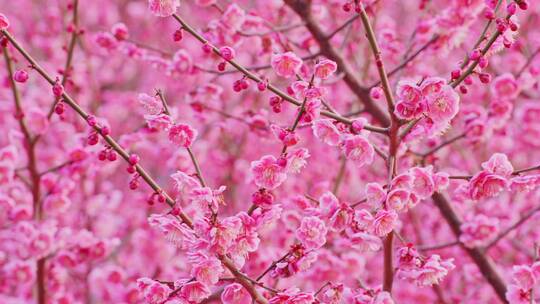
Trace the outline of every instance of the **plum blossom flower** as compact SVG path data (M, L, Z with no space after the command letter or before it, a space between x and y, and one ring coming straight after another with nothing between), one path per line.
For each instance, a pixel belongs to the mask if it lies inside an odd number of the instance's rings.
M374 154L375 152L373 147L365 137L361 135L348 135L340 143L342 150L347 158L353 160L360 167L373 162Z
M447 123L455 117L458 112L459 108L459 103L460 99L459 96L451 86L445 85L438 92L431 94L427 96L427 115L438 124L441 123Z
M5 30L9 28L10 24L9 20L8 19L5 15L0 13L0 30Z
M373 220L372 225L372 230L374 234L380 237L386 236L389 233L395 228L396 223L398 219L398 215L395 210L390 210L380 209L376 214Z
M413 119L419 117L426 109L426 103L421 90L414 82L406 81L400 81L397 86L397 90L396 93L397 97L397 101L394 113L398 117L402 119Z
M198 133L195 129L186 124L178 123L170 127L168 136L170 141L180 146L185 148L189 148L197 137Z
M540 263L537 262L531 266L525 265L517 265L513 267L512 273L512 277L513 283L508 285L506 294L506 298L510 304L525 304L536 303L533 298L533 293L532 291L537 282L540 277L539 267Z
M274 156L270 155L265 155L260 160L251 162L251 171L253 175L255 184L260 187L269 189L270 190L274 189L278 187L286 180L287 176L286 172L286 168L279 163Z
M312 216L303 218L300 227L296 230L296 235L305 248L309 250L312 249L317 249L323 246L326 242L326 235L328 231L323 221L317 217Z
M494 79L491 85L491 91L493 95L497 98L504 99L513 99L517 97L520 92L520 89L518 83L513 75L509 73L506 73L499 76Z
M426 168L413 167L409 171L413 179L411 189L414 194L420 198L426 198L430 196L434 193L435 189L435 183L433 180L431 172L431 168Z
M431 286L440 283L445 276L455 267L453 263L453 259L444 260L443 261L439 255L431 255L423 264L420 268L412 272L413 277L412 278L418 286Z
M332 122L332 120L328 119L319 119L314 121L313 120L312 128L314 135L325 143L331 146L338 146L340 139L340 133L336 126Z
M295 173L293 174L299 173L301 169L305 167L307 163L307 160L310 156L309 151L305 148L301 148L296 150L295 150L287 154L287 171L290 173Z
M237 283L232 283L234 284L227 285L224 289L221 295L221 300L223 304L250 304L252 301L251 297L247 290L241 285Z
M17 260L13 260L3 267L5 267L6 274L9 274L10 279L20 284L25 284L31 282L34 278L34 274L35 272L34 267L30 261Z
M141 278L137 280L137 285L140 292L143 296L147 303L154 304L158 304L164 302L172 291L172 289L166 285L153 280L149 278Z
M149 216L148 220L150 227L155 227L161 231L165 235L167 240L177 246L181 248L185 248L189 243L194 241L194 236L192 232L187 225L180 222L170 215L164 215L154 214Z
M191 201L202 209L207 211L211 211L216 212L218 209L219 205L223 203L222 193L226 190L226 186L220 186L220 188L213 190L209 187L196 187L191 190L190 195Z
M524 290L517 285L513 284L508 284L507 289L505 296L506 298L510 304L531 304L532 295L532 291L530 290ZM532 304L537 303L533 299Z
M161 113L163 109L163 107L162 103L157 96L151 96L147 94L143 93L142 93L138 95L138 99L139 101L143 106L148 114L152 115L156 115Z
M190 73L193 69L193 60L190 54L184 49L179 49L174 55L168 67L168 73L172 75L185 74Z
M320 78L322 79L326 79L327 78L337 70L337 65L334 61L327 59L323 59L315 65L315 75Z
M479 200L483 198L487 198L497 196L501 192L508 188L508 182L504 177L485 171L481 171L472 177L469 183L468 188L469 197L473 200Z
M191 275L195 277L197 281L208 285L212 285L216 284L219 280L220 275L224 272L221 262L215 257L209 257L203 254L197 254L195 258L192 257L193 263L193 267L191 273Z
M285 53L275 54L272 56L271 63L272 67L277 75L287 78L289 78L295 75L299 72L302 65L302 60L295 53L291 52L287 52Z
M380 205L386 200L386 192L383 188L379 183L368 183L367 185L366 183L365 194L367 202L371 205L371 206L376 208L381 206Z
M238 4L233 3L227 7L221 18L221 22L232 32L238 31L246 20L246 14L244 10L237 5Z
M395 189L388 193L386 201L386 206L392 210L394 210L398 212L402 211L407 208L408 203L410 200L411 193L409 191L402 189Z
M168 131L173 124L173 122L170 116L164 113L163 114L153 115L145 115L144 117L147 123L149 128L152 129L162 131Z
M149 8L151 12L155 15L159 17L167 17L173 15L177 10L180 5L180 0L149 0Z
M374 252L378 251L382 247L382 243L380 238L374 235L364 232L360 232L349 235L349 238L353 246L362 252L370 251Z
M199 303L211 295L211 290L203 283L198 281L194 281L185 284L182 286L179 293L181 298L182 298L190 303Z
M526 265L517 265L519 266L514 266L512 270L512 277L514 282L523 289L526 290L533 288L537 281L537 277L535 275L534 270L530 267Z
M499 153L494 153L487 162L482 163L482 168L491 173L506 177L509 177L513 173L514 169L508 158L505 154Z

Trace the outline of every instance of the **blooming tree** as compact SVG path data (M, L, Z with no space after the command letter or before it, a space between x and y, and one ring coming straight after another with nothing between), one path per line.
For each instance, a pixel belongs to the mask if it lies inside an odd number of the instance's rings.
M182 304L209 303L246 304L535 303L540 294L539 228L540 220L540 88L540 7L526 0L277 0L263 1L187 0L44 0L0 0L0 43L4 59L0 64L0 123L4 132L0 135L0 303L127 303Z

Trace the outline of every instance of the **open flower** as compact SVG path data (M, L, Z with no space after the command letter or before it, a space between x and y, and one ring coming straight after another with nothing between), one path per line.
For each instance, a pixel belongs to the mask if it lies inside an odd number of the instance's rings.
M265 155L260 160L251 162L251 171L253 175L255 184L260 187L265 188L271 190L276 188L282 184L287 177L286 170L286 166L282 166L276 159L273 155Z
M312 216L303 218L300 226L296 232L296 235L300 241L306 249L317 249L321 247L326 243L326 239L327 229L323 221L317 217Z
M271 65L277 75L287 78L290 78L298 73L302 65L302 61L297 55L292 52L288 52L280 54L273 54L271 61Z
M157 16L162 17L167 17L173 15L177 10L180 5L180 0L149 0L149 8L152 13Z
M365 137L361 135L349 135L344 138L340 144L345 155L349 159L353 160L360 167L373 162L374 154L375 152L373 147Z
M189 148L197 137L198 133L195 129L190 126L186 124L179 123L173 125L169 130L169 140L174 143L182 147Z

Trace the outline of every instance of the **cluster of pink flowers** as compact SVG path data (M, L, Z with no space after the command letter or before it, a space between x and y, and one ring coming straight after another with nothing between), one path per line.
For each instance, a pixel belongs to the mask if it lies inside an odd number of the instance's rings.
M336 0L234 1L200 0L81 1L71 0L43 1L2 1L0 16L0 137L0 303L253 304L536 303L540 298L540 246L537 227L540 223L540 7L529 0L462 0L416 1Z

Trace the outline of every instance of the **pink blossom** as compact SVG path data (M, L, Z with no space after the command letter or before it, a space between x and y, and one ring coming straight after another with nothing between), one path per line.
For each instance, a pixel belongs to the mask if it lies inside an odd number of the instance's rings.
M499 76L494 79L491 85L491 91L494 96L501 99L514 99L520 93L520 89L518 84L516 80L513 75L509 73L506 73Z
M421 90L415 83L407 81L399 81L396 92L397 97L397 101L394 113L401 119L413 119L418 117L426 110L426 106L424 98Z
M168 136L170 141L180 146L185 148L189 148L197 137L198 133L194 128L186 124L178 123L170 127Z
M142 93L138 95L138 99L139 101L143 106L148 114L152 115L156 115L161 113L163 108L162 102L158 99L160 98L156 96L151 96L147 94L143 93Z
M368 183L367 185L366 183L365 193L367 201L370 205L377 208L378 207L385 201L386 201L386 192L380 184L376 183Z
M445 85L437 92L427 96L427 115L437 123L449 122L453 118L455 117L458 112L459 108L459 103L460 99L458 94L454 90L451 86Z
M149 8L151 12L155 15L159 17L167 17L173 15L177 10L180 5L180 0L149 0Z
M198 303L211 295L211 292L208 287L204 284L198 281L194 281L185 284L181 287L180 292L181 297L186 300L190 303Z
M359 232L353 234L349 236L351 242L354 247L363 252L370 251L374 252L379 251L382 246L382 243L380 238L374 235L367 233L363 232Z
M270 190L274 189L278 187L284 182L287 177L285 167L280 165L274 156L270 155L265 155L260 160L251 162L251 171L253 175L255 184L259 187L266 188Z
M506 298L510 304L531 304L532 294L531 290L525 290L521 289L518 285L512 284L507 285ZM532 303L536 303L533 299Z
M439 255L433 255L429 257L429 258L415 274L415 282L420 286L431 286L435 284L439 284L445 276L447 276L449 271L456 267L453 265L453 259L447 260L442 260Z
M168 67L168 71L171 75L186 74L191 73L193 69L193 60L189 52L183 49L179 49L174 55Z
M537 278L534 273L530 266L522 265L518 265L520 266L514 266L512 270L512 277L514 281L520 288L524 290L528 290L532 289L535 285L537 281Z
M107 32L103 33L98 33L95 38L96 43L101 47L108 51L112 51L115 50L118 46L118 42L114 36L110 33Z
M338 145L340 138L340 133L331 120L327 119L320 119L313 121L312 127L314 135L325 143L329 145L334 146Z
M337 64L333 61L328 59L324 59L319 62L315 65L315 75L320 78L322 79L326 79L331 75L337 70Z
M307 164L307 160L310 156L309 151L305 148L300 148L288 153L287 156L287 172L295 174L299 173L303 167L304 168Z
M302 61L297 55L292 52L285 52L287 53L275 54L272 57L271 64L273 68L277 75L287 78L290 78L298 73L302 65Z
M469 189L469 195L471 199L475 200L479 200L483 198L487 198L496 196L503 191L507 189L508 185L507 181L504 177L484 171L482 171L477 174L473 176L468 185Z
M28 261L14 260L6 265L5 264L5 269L7 274L9 274L11 280L20 284L27 284L31 282L35 277L35 268L33 264Z
M353 160L360 167L369 164L373 162L375 152L373 147L364 136L360 135L349 135L344 138L340 143L342 150L347 158Z
M409 191L401 189L397 189L389 192L386 201L386 206L392 210L394 210L398 212L402 211L407 208L408 203L410 199L410 195L411 195Z
M381 87L377 86L375 87L373 87L370 91L370 97L375 100L377 100L381 98L384 94L384 93Z
M204 284L211 285L216 284L219 280L220 276L224 271L220 261L214 257L208 257L204 255L199 255L194 264L191 273L192 276L196 278L196 280Z
M412 187L411 189L414 194L420 198L426 198L430 196L434 193L435 189L435 184L432 177L431 172L430 173L431 168L428 169L424 168L415 167L410 169L410 172L413 178Z
M239 30L242 25L246 19L246 14L244 10L237 5L238 4L233 3L228 6L222 16L221 21L227 27L233 32Z
M509 161L507 155L500 153L494 153L488 161L481 164L484 169L489 172L495 174L506 177L509 177L513 173L514 169L512 165Z
M444 190L448 187L450 182L449 176L450 175L444 172L437 172L432 176L434 184L436 191L440 191Z
M112 26L111 31L115 38L120 41L126 40L129 36L129 32L127 26L123 23L119 22L121 23L117 23Z
M8 19L5 15L0 13L0 30L5 30L9 28L10 24L9 20Z
M234 284L227 285L224 289L221 295L221 301L225 304L249 304L252 302L250 294L238 283L232 283Z
M147 123L149 128L152 129L162 131L168 131L173 124L173 122L170 116L166 114L162 113L164 114L152 115L145 115L144 117Z
M296 234L297 237L302 243L306 249L317 249L321 247L326 243L326 239L327 229L323 221L316 217L312 216L303 218L300 227L297 229Z
M23 83L27 81L29 77L27 72L24 70L18 70L14 73L13 78L14 80L20 83Z
M157 304L161 303L167 299L169 294L172 290L166 285L153 280L148 278L141 278L137 280L138 288L147 302L153 304Z
M389 233L395 228L396 223L398 219L398 215L395 210L390 210L380 209L376 214L373 220L371 228L374 234L380 237L386 236Z

